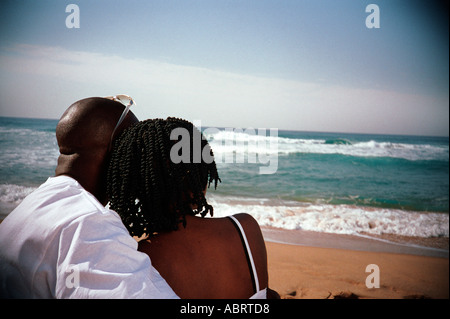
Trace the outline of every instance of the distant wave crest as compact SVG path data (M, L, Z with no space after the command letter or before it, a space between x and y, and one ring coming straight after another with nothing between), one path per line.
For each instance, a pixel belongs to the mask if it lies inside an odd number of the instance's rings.
M353 144L349 141L345 139L329 139L331 140L326 140L324 144L333 145L351 145Z
M276 152L280 155L301 154L337 154L358 157L384 157L405 159L412 161L427 160L449 161L449 145L413 144L386 142L382 142L373 140L360 142L353 142L343 138L329 139L310 139L264 136L243 132L221 131L214 134L210 134L206 136L210 143L215 154L220 155L226 153L250 152L259 153L271 153Z

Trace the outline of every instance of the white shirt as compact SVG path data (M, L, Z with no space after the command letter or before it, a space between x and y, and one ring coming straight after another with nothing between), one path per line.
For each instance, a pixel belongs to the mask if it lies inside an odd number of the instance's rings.
M0 225L0 297L7 298L179 298L152 265L148 255L137 251L137 243L129 234L117 213L104 207L95 197L81 187L78 182L67 176L61 176L50 178L24 200L14 211L10 213Z

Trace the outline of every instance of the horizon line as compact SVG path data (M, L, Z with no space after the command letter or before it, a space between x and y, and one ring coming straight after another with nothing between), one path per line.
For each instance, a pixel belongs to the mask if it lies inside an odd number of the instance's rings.
M393 136L423 137L448 138L450 138L450 135L433 135L431 134L423 135L407 133L378 133L370 132L372 133L362 132L334 131L307 130L274 127L266 127L266 129L275 128L280 131L287 132L311 133L334 134L342 134L365 135ZM37 120L59 121L59 118L52 118L24 116L10 116L0 115L0 118L22 119ZM237 126L226 126L202 125L202 127L209 128L216 128L220 129L233 128L233 129L240 128L244 128ZM248 126L248 128L257 128L261 129L263 127L258 127ZM162 118L160 117L154 117L157 118Z

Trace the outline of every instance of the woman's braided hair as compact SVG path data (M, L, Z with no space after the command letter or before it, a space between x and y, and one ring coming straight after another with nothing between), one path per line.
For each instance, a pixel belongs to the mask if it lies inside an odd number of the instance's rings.
M213 215L213 207L208 204L204 195L205 188L213 182L215 187L220 180L209 144L198 130L192 123L178 118L167 118L167 120L157 119L142 121L125 130L114 143L110 161L107 172L107 192L110 208L118 213L132 236L152 235L157 232L177 230L180 222L186 227L185 214L194 215L199 214L203 217L207 214ZM178 128L186 129L189 133L189 161L182 161L176 164L171 158L171 148L179 142L186 143L185 135L171 136L172 131ZM194 161L193 146L195 137L201 137L201 154L208 150L212 160L205 162L202 155L200 160ZM178 157L186 148L178 148Z

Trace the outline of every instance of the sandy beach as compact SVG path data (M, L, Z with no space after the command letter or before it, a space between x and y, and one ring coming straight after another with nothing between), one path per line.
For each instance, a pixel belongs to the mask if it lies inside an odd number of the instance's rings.
M423 248L392 244L368 239L357 239L346 236L305 233L305 243L289 244L266 241L268 255L269 277L269 284L271 288L279 292L283 299L327 299L340 298L385 299L424 298L443 299L449 299L449 269L448 250ZM372 264L377 265L379 270L379 288L367 288L366 283L366 277L375 275L373 271L366 272L366 267ZM270 238L293 235L281 230L278 235L275 230L265 230L265 238ZM332 248L326 247L326 241ZM362 247L366 247L369 251L365 251ZM372 278L371 283L376 282Z

